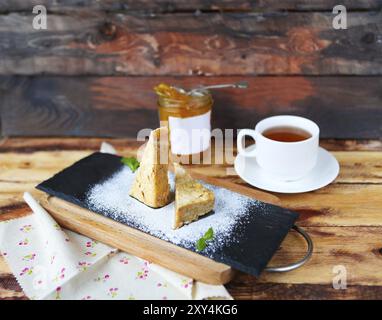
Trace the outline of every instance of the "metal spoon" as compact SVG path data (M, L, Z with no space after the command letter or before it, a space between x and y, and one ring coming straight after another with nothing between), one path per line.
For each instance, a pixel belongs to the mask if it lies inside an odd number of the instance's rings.
M248 82L244 81L239 82L230 84L220 84L207 86L203 86L198 88L195 88L189 91L190 96L191 95L195 93L199 93L200 91L204 91L210 89L232 88L234 88L244 89L248 88Z

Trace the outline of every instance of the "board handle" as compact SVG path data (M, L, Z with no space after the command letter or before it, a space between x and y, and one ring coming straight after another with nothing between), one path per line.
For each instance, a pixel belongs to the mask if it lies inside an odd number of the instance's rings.
M313 251L313 242L311 238L307 232L301 228L296 225L295 224L292 228L304 238L308 246L306 255L300 260L294 263L285 266L281 266L269 267L265 268L264 271L269 272L286 272L291 271L298 268L302 266L311 258Z

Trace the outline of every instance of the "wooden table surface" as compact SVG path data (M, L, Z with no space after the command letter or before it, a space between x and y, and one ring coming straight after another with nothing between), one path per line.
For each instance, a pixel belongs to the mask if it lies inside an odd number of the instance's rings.
M313 257L304 267L288 273L280 274L264 274L258 279L241 273L226 287L235 299L354 299L382 299L382 141L321 141L321 145L331 151L340 162L341 173L334 183L318 191L302 194L293 195L273 194L280 198L282 206L292 209L300 213L298 225L303 226L312 236L315 246ZM102 140L97 138L82 139L76 138L3 138L0 142L0 221L28 214L30 211L22 199L22 192L32 190L36 184L77 160L98 149ZM0 299L27 299L23 293L1 255L0 258ZM305 247L302 240L295 233L290 233L273 259L272 264L296 260L304 254ZM237 175L226 175L227 164L207 166L199 165L191 167L193 171L233 182L248 187ZM122 155L135 155L140 144L132 140L114 139L110 140ZM343 265L347 271L347 289L337 290L333 288L333 267Z

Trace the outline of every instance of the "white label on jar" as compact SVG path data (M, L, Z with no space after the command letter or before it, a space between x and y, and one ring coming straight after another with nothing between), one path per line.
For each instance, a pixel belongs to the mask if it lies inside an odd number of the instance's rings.
M174 154L185 155L194 154L202 152L209 148L211 136L211 110L206 113L201 115L185 118L180 118L169 116L170 140L172 153Z

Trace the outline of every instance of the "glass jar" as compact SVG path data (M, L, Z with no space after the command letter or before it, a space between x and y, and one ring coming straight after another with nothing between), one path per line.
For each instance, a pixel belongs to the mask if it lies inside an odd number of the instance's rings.
M159 95L158 99L159 117L162 125L167 125L169 129L171 150L172 155L180 157L179 162L184 163L194 163L195 156L201 156L203 152L207 151L210 147L211 135L211 114L213 102L211 94L207 91L198 91L191 95L182 90L178 92L180 94L174 94L170 96L166 95Z

